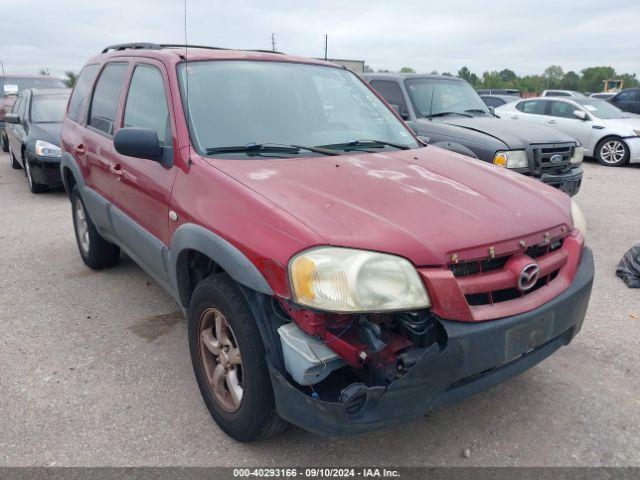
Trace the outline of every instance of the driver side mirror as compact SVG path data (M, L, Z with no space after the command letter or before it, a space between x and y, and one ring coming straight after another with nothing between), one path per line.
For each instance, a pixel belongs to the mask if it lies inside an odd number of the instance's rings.
M114 147L117 152L123 155L160 162L163 161L164 150L159 141L157 133L155 130L140 128L126 127L117 131L114 137Z
M4 118L5 122L9 124L21 124L21 120L18 114L16 113L7 113Z
M579 119L585 121L589 120L589 117L586 112L585 112L581 110L574 110L573 113L574 116Z
M409 120L409 116L408 113L405 108L401 108L399 105L395 104L390 104L390 105L403 120Z
M495 111L495 107L491 106L488 107L488 108L491 114L496 115Z

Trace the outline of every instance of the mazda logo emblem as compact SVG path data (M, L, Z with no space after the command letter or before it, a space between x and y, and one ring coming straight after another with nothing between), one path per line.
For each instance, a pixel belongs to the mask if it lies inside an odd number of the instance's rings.
M550 162L556 164L561 163L563 160L563 156L559 154L556 154L550 157Z
M534 286L538 280L540 272L540 268L538 264L532 263L524 267L521 272L518 279L518 287L520 291L524 292L529 290L534 287Z

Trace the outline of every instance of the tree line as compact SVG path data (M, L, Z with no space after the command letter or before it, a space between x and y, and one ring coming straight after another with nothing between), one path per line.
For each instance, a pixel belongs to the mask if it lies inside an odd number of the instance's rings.
M539 93L546 89L563 89L584 92L603 92L603 81L613 79L624 81L624 88L640 87L640 83L635 74L619 73L611 66L599 66L582 69L579 73L570 70L566 72L560 65L553 65L546 68L543 74L535 75L518 76L514 71L506 68L500 71L486 71L480 76L470 71L468 67L464 66L458 70L457 76L467 81L476 89L487 88L513 88L522 92ZM416 73L412 67L404 67L400 69L400 73ZM449 72L443 72L443 76L455 76ZM377 71L383 73L390 71L382 69ZM436 70L431 72L431 74L439 74ZM365 71L371 69L365 66Z

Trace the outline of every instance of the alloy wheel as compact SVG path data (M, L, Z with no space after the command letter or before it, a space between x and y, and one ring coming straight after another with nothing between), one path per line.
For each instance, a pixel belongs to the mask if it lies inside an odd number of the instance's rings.
M81 200L78 197L75 202L74 209L75 223L77 232L78 242L79 240L80 247L85 254L89 253L90 246L89 231L87 219L85 210Z
M210 389L216 401L222 409L230 413L236 412L240 408L243 395L243 388L242 361L239 347L233 331L224 315L218 310L214 308L208 308L202 314L199 325L200 339L200 353L205 372Z
M618 140L610 140L605 143L601 146L600 155L601 158L605 163L614 164L621 162L624 158L626 153L626 149L622 142Z

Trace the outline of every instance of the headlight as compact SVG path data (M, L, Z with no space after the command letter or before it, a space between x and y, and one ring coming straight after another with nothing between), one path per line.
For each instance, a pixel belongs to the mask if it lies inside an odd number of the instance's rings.
M510 151L501 151L496 153L494 157L493 163L496 165L508 168L528 168L528 160L526 152L523 150L512 150Z
M640 136L640 130L633 130L636 136Z
M586 221L584 215L582 211L576 202L572 200L571 207L571 214L575 228L579 230L583 235L586 239L587 232L587 228Z
M403 258L387 254L344 248L321 247L298 254L290 261L289 272L294 298L297 303L322 310L337 312L368 312L425 308L430 306L430 300L416 269L410 262Z
M62 150L58 147L48 142L41 140L37 140L35 146L35 151L36 155L46 157L62 157Z
M574 152L571 158L570 157L570 162L573 166L574 165L582 163L584 155L584 149L580 146L576 146L574 150Z

